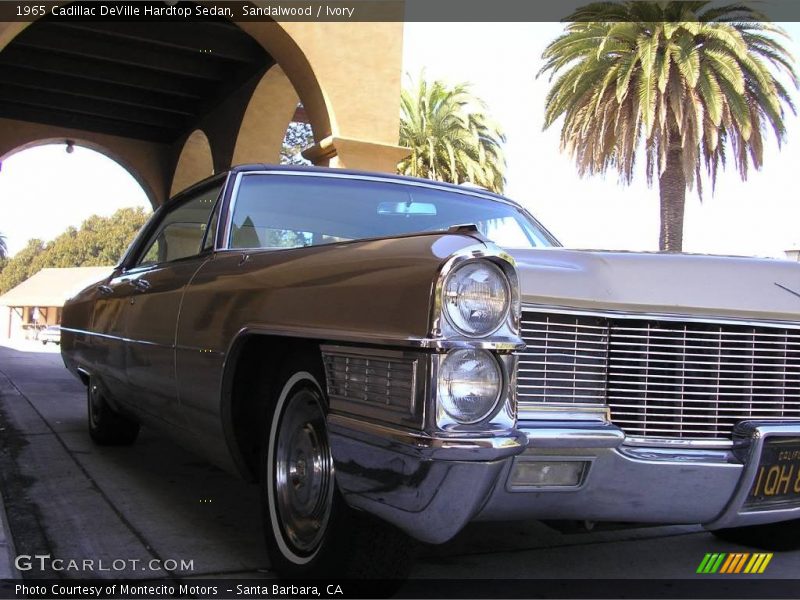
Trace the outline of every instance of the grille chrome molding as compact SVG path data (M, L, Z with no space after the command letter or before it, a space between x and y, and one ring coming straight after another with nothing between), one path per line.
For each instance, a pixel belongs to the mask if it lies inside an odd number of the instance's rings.
M528 348L519 354L518 395L521 410L527 413L552 404L571 405L578 411L607 401L612 421L631 436L685 439L729 439L736 422L752 418L763 419L800 418L800 325L682 320L652 316L543 312L523 308L522 333Z

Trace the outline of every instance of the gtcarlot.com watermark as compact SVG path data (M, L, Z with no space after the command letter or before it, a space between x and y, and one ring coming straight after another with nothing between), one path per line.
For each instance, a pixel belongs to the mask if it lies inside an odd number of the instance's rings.
M77 559L55 558L48 554L40 555L20 555L15 558L14 564L17 570L21 572L35 571L76 572L90 573L143 571L156 572L190 572L194 570L194 561L181 559L151 559L147 560L137 559Z

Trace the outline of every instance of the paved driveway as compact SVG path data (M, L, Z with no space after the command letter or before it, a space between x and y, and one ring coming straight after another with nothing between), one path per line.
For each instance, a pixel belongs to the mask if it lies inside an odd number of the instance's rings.
M157 577L162 561L193 561L187 576L270 577L261 535L256 487L237 480L145 428L135 446L124 448L103 448L92 445L86 432L84 387L65 371L56 348L30 344L12 348L0 346L0 479L17 554L46 554L76 562L80 569L60 571L61 577ZM652 527L565 535L536 522L473 525L447 545L423 549L413 573L415 578L546 578L557 579L586 578L691 578L705 553L748 550L719 541L696 526ZM800 552L776 554L769 567L770 577L800 577ZM52 576L54 572L35 568L23 573L26 578ZM85 560L95 561L87 572ZM100 563L111 570L98 571Z

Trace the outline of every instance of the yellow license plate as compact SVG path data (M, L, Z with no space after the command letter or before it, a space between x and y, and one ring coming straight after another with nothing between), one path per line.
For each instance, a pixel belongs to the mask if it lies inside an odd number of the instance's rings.
M789 508L795 506L800 506L800 438L774 436L766 439L763 446L753 485L744 506L752 508Z

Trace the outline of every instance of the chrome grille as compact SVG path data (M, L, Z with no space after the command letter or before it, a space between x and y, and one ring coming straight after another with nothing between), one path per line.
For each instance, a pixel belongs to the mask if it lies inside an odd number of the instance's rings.
M526 310L523 315L523 337L528 347L520 356L518 396L522 407L551 403L598 403L607 400L612 420L630 435L675 438L727 438L738 421L751 418L800 418L800 328L696 322L538 313Z
M323 360L325 367L329 398L364 404L369 406L406 413L412 412L414 400L414 388L416 360L411 359L367 356L360 353L335 352L328 350L323 352Z
M608 350L608 329L602 319L567 315L548 315L533 313L523 313L522 336L527 346L526 350L520 353L518 371L518 400L521 404L549 402L554 403L605 403Z

